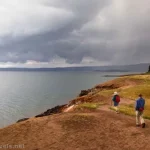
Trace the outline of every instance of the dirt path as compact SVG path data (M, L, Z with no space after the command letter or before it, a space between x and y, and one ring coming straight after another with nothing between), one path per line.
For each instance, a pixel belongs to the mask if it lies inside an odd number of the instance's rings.
M98 110L100 110L112 112L113 110L110 109L110 107L113 106L113 102L111 106L111 101L110 100L110 104L103 105L98 108ZM119 105L122 106L120 105L125 105L134 104L134 101L130 99L123 98L122 97Z
M49 116L44 117L35 119L30 119L24 122L18 123L5 128L0 130L0 145L11 144L9 145L24 144L25 150L142 150L140 149L146 150L150 150L150 134L149 136L150 130L150 121L146 120L146 128L144 129L135 127L135 118L121 114L117 114L111 110L107 111L104 108L106 107L102 107L98 112L88 113L66 113Z
M120 105L125 104L133 104L135 102L133 100L125 98L121 98Z

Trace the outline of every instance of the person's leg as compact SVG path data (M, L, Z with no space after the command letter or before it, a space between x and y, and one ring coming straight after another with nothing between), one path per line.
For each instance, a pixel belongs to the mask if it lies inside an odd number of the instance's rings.
M116 113L120 113L119 112L118 106L114 106L114 108L116 112Z
M117 105L116 108L116 112L119 113L119 109Z
M140 120L139 111L136 111L136 124L138 127Z
M114 106L115 111L117 112L117 106Z
M140 120L141 124L145 123L143 116L143 112L141 112L140 115Z
M117 113L119 112L118 109L119 111L118 107L118 103L114 102L114 108Z
M143 112L140 112L140 121L143 129L144 127L145 129L145 122L143 116Z

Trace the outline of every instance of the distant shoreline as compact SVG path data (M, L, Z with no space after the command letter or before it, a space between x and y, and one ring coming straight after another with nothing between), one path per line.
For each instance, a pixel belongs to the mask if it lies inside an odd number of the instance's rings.
M2 67L1 66L0 71L93 71L97 72L95 71L102 72L146 72L148 69L150 63L140 63L138 64L122 65L114 65L100 66L96 65L98 66L81 66L59 67L53 67L49 66L47 67L43 67L37 66L37 67L30 65L27 67L20 67L22 66L14 67Z
M58 72L62 71L60 72L74 72L72 71L77 72L132 72L128 70L114 69L105 69L107 70L101 69L86 68L82 68L78 67L80 68L76 67L78 68L0 68L0 71L13 71L20 72L18 71L23 72L49 72L51 71Z

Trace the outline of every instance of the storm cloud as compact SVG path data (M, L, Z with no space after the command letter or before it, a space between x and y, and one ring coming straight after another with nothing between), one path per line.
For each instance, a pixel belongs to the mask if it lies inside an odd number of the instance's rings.
M150 10L150 1L148 0L142 1L132 0L31 0L15 0L11 1L7 0L2 0L0 3L0 59L0 67L20 66L25 67L55 67L76 66L80 66L120 64L129 64L149 62L150 52L150 16L149 18Z

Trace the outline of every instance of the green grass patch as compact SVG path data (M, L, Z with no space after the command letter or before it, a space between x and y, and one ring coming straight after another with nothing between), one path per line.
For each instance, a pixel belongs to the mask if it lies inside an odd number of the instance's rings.
M129 104L131 105L123 105L119 106L119 112L120 112L126 115L135 116L135 111L134 104ZM145 107L144 114L144 118L146 119L150 119L150 108L149 110L150 106L150 105L148 105ZM115 108L114 107L110 107L110 109L115 111Z
M108 97L113 97L114 92L116 92L116 90L119 94L120 96L120 92L123 90L119 89L112 89L110 90L104 90L99 92L98 95L99 95L103 96L107 98Z
M123 97L131 99L136 99L140 93L141 93L147 97L145 98L150 98L149 90L150 86L150 75L134 75L130 76L126 76L114 79L115 80L109 81L110 82L106 83L106 86L108 86L112 84L120 85L120 87L126 86L126 84L131 82L131 87L122 89L121 88L109 89L105 89L99 92L98 93L98 94L103 96L108 97L112 96L115 91L119 92L120 96ZM132 83L133 81L133 85L132 87ZM137 82L137 86L136 84Z
M110 85L112 84L123 85L119 87L122 87L128 85L129 82L129 86L125 88L107 89L105 89L101 91L99 91L98 95L101 95L107 98L110 97L112 97L114 92L117 91L122 99L123 98L134 100L138 99L138 95L141 94L143 95L143 97L146 101L144 114L144 118L149 119L150 119L150 91L149 93L150 85L150 74L145 74L143 75L134 75L121 77L114 80L110 81ZM129 104L131 105L120 105L119 108L120 112L126 114L126 115L135 116L135 111L134 104ZM110 109L115 110L114 107L110 107ZM130 84L131 82L131 86Z
M101 105L102 105L106 104L102 102L103 103L85 103L79 104L77 108L80 109L84 108L91 109L95 110L96 109Z
M129 78L134 79L145 79L150 80L150 74L148 73L141 75L137 75L129 76Z
M121 97L129 98L130 99L135 99L133 100L137 99L139 94L142 94L145 99L150 99L150 93L149 95L150 91L149 93L150 85L150 84L142 84L144 85L139 85L125 89L123 89L120 93Z
M113 95L113 94L116 90L117 89L113 90L115 89L111 90L104 90L99 92L98 94L102 96L108 97Z
M149 98L146 102L145 108L144 115L145 118L150 119L150 101Z
M134 108L127 106L120 106L119 108L119 112L120 112L127 115L134 116L135 116L135 113ZM110 107L110 109L115 111L115 108L114 107Z
M119 111L127 115L134 116L135 116L135 112L134 107L130 105L131 106L125 105L123 105L119 107Z

